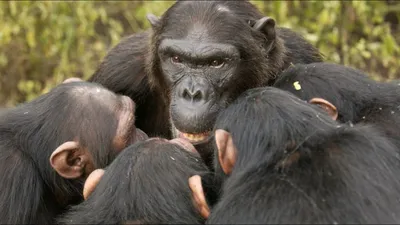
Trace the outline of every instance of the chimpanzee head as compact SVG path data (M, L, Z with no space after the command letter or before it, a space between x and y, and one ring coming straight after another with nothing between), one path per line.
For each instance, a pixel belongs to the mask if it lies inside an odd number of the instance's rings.
M61 127L64 133L60 131L61 138L67 141L58 146L51 156L50 161L54 169L62 176L69 178L75 178L78 174L69 174L69 172L77 172L68 167L65 163L70 160L80 162L77 164L84 164L86 158L75 158L73 152L77 151L84 150L87 159L91 158L92 164L95 168L103 167L109 164L121 150L130 144L134 143L147 137L144 133L135 127L135 104L129 97L117 95L97 85L84 82L81 82L68 85L61 85L50 92L48 96L58 100L60 110L56 116L62 124L56 131L57 132ZM57 103L53 106L57 109Z
M215 165L216 173L223 179L235 171L239 172L250 164L254 167L260 166L267 161L270 165L279 165L278 161L284 157L288 160L280 163L288 165L296 160L297 154L294 150L299 146L307 143L312 140L315 141L313 135L317 132L322 133L336 128L337 123L328 116L323 110L300 99L288 92L270 87L251 89L245 92L218 116L215 127L215 138L216 144Z
M172 223L197 224L205 222L193 203L192 194L188 184L189 177L196 175L202 176L205 187L211 187L213 177L192 144L182 139L175 139L168 141L164 139L152 138L132 145L125 149L107 168L95 170L86 181L84 194L86 201L72 208L70 212L64 215L60 220L72 224L88 223L93 224L120 224L129 220L128 224L142 224L155 223L159 224Z
M256 88L247 91L218 116L215 127L216 151L216 172L230 176L223 182L222 195L207 219L207 224L323 224L335 222L339 224L344 223L392 223L398 220L396 212L400 209L388 211L399 206L398 198L393 198L398 192L400 185L396 176L399 166L398 148L380 130L368 125L355 125L339 124L319 107L302 100L287 91L271 88ZM199 205L208 205L200 198L195 198ZM203 196L200 191L197 196Z
M214 129L215 146L214 157L215 181L216 189L223 188L222 194L225 195L225 180L232 175L243 176L243 171L253 171L257 174L258 168L269 168L273 171L277 169L284 169L297 162L300 156L296 150L300 145L303 151L310 142L315 143L325 131L330 131L338 125L321 109L316 106L301 100L289 92L270 87L256 88L247 90L218 115ZM201 185L198 178L194 177L189 180L190 185L195 187L193 193L196 197L196 204L199 209L203 209L203 215L207 218L210 212L200 189ZM318 136L312 135L318 132Z
M224 108L245 90L263 85L276 75L283 64L283 49L282 44L276 36L274 19L263 17L259 11L249 1L179 1L168 9L160 19L152 15L147 16L153 28L153 33L150 56L148 58L147 67L150 75L149 79L151 84L162 91L170 104L172 131L175 137L183 137L189 140L195 145L207 141L219 111Z
M274 87L290 92L302 99L314 104L318 105L325 110L336 120L343 123L350 121L356 123L364 120L362 117L374 112L378 108L384 109L391 108L395 105L397 106L398 98L390 96L398 96L399 92L399 86L393 85L388 86L384 83L378 83L370 78L360 70L338 64L330 63L313 63L309 64L296 64L291 66L284 70L274 84Z
M107 166L123 148L132 143L147 138L146 134L136 128L134 114L135 106L130 98L116 95L99 85L85 82L66 82L56 87L47 93L30 102L25 103L7 111L0 119L0 129L6 131L1 135L13 134L12 140L16 140L14 144L29 156L37 166L42 178L56 197L60 205L66 205L72 196L81 196L83 180L95 169Z

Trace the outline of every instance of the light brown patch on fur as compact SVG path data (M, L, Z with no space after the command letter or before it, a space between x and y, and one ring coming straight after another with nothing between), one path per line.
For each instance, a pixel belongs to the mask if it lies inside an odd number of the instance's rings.
M297 163L300 158L300 153L298 152L294 152L285 157L282 161L278 162L277 167L281 169L285 169L296 163Z
M327 149L327 153L328 151L329 155L338 154L342 153L342 151L336 144L331 144Z

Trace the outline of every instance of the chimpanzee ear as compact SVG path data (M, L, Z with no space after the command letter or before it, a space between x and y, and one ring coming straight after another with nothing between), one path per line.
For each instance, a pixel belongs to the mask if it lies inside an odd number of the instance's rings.
M232 137L230 133L224 130L220 129L219 129L215 131L215 137L216 143L218 150L218 157L221 167L225 174L229 175L232 171L236 161L237 154L237 150L233 142L233 141Z
M268 51L271 49L275 41L276 36L275 25L275 20L272 18L268 17L264 17L254 22L256 23L250 23L254 29L264 34L267 41L267 47Z
M79 82L80 82L84 81L83 80L79 78L75 77L70 77L72 78L67 78L67 79L62 82L64 83Z
M104 169L96 169L89 175L85 182L83 190L83 196L85 200L89 197L89 196L94 190L100 181L105 172Z
M160 22L160 21L159 17L158 17L153 14L147 14L146 16L148 21L149 21L153 28L155 28L159 26Z
M273 18L267 17L263 17L255 22L253 26L254 29L261 32L270 40L275 39L276 35L275 28L275 21Z
M192 199L196 208L200 214L204 219L208 219L210 212L210 210L206 200L201 181L201 177L199 175L195 175L191 177L190 177L188 181L189 181L189 186L192 192Z
M82 149L78 142L73 141L69 141L62 144L51 154L50 159L50 163L54 170L61 176L67 179L75 179L81 177L84 173L85 166L87 166L90 162L90 157L86 151Z
M310 100L309 103L314 104L315 104L321 107L331 116L333 120L337 120L338 114L337 108L331 103L328 101L324 99L320 98L314 98Z

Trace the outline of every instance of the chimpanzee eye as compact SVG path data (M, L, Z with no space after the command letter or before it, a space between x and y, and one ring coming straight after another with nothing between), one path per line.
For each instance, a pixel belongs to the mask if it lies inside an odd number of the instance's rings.
M171 58L171 62L174 63L182 63L182 61L179 56L172 56Z
M211 60L210 66L214 67L215 68L220 68L226 63L222 60L216 59L212 61Z

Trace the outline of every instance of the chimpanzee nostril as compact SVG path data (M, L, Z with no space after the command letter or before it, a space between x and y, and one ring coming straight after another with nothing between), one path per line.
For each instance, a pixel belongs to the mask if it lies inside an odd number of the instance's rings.
M192 100L191 99L191 97L188 90L186 89L184 89L182 95L183 99L187 100L188 101Z
M203 97L202 92L198 90L199 91L196 91L193 97L193 101L196 102L197 102L201 101Z
M193 91L193 92L185 88L183 91L182 96L185 100L189 101L198 102L202 100L203 96L202 92L199 90Z

